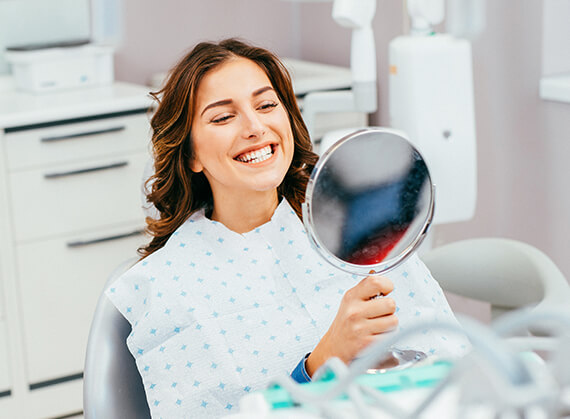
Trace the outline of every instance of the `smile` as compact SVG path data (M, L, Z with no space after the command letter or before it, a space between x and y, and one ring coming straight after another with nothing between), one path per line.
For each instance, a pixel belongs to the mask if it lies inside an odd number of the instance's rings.
M268 159L271 158L274 152L271 145L268 145L260 149L238 155L235 159L241 162L251 164L255 163L259 163Z

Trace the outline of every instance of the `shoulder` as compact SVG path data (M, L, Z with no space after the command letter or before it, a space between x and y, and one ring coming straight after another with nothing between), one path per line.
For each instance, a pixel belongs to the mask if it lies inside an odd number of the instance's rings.
M193 215L173 233L163 247L136 263L108 285L105 293L109 299L126 318L133 324L147 308L150 302L156 295L156 290L161 288L166 279L175 277L186 271L188 267L194 260L199 258L201 249L205 247L203 244L205 236L200 233L205 219L202 212Z

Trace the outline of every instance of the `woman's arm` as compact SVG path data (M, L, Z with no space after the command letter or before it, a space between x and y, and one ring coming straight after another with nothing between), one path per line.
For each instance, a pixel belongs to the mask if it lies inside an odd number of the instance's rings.
M396 306L395 301L390 297L374 298L380 295L384 296L393 291L393 284L388 278L380 276L367 276L354 287L347 291L343 297L337 314L331 326L312 352L308 356L304 365L309 378L331 357L337 357L347 364L361 351L375 340L379 334L395 329L398 324L398 319L395 314Z

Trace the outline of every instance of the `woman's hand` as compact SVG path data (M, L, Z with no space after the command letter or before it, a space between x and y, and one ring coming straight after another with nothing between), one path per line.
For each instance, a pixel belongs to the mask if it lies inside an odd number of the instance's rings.
M396 328L398 323L395 313L396 305L394 300L388 297L374 298L379 295L388 295L393 289L393 284L388 278L380 276L367 276L354 287L347 291L343 297L337 314L329 329L306 360L307 373L311 376L329 357L337 357L347 364L362 350L376 339L378 335Z

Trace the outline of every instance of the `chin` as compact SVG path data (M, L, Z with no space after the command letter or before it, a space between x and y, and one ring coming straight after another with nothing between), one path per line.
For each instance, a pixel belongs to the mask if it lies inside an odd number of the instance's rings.
M270 183L272 184L257 185L252 189L256 191L257 192L267 192L276 190L280 185L282 183Z
M264 182L257 184L254 188L256 191L261 192L265 192L275 190L280 186L283 181L285 176L284 176L273 179L264 179Z

